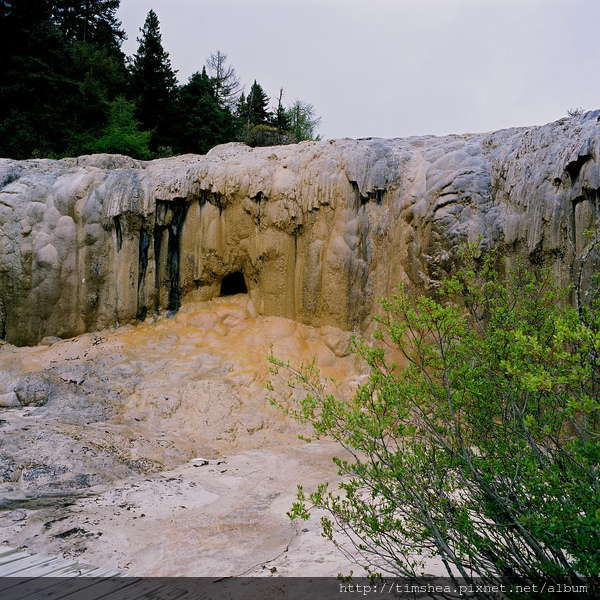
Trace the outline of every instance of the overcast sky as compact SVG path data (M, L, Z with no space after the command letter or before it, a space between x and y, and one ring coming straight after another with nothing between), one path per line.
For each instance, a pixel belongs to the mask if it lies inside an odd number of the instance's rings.
M118 15L129 38L122 49L132 56L138 47L136 39L149 9L154 9L160 20L164 46L181 83L203 66L208 55L218 49L226 53L247 91L256 78L276 105L279 88L283 87L286 105L297 99L312 103L322 119L320 132L324 138L403 137L413 135L482 132L508 127L541 124L564 117L569 108L600 109L600 0L122 0Z

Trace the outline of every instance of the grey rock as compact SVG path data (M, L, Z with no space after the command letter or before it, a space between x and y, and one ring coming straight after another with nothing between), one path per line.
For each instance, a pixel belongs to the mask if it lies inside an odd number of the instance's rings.
M0 527L7 527L11 526L15 523L23 521L27 519L27 512L22 509L15 509L17 510L7 511L0 514Z
M56 389L59 381L57 377L45 372L36 372L24 376L19 379L15 387L15 394L19 403L23 406L42 406L47 402Z
M17 345L34 344L49 336L68 337L142 320L158 312L174 312L186 301L207 300L219 295L224 276L242 272L248 293L261 314L288 317L318 327L330 325L360 332L368 331L377 308L376 298L388 294L402 281L427 294L454 268L461 243L479 240L483 248L499 247L512 264L518 257L536 267L550 267L562 285L570 283L570 270L586 243L583 231L597 228L600 192L600 110L537 127L507 129L490 133L395 139L337 140L252 149L236 143L214 148L205 156L186 156L143 162L121 156L99 155L61 160L0 161L0 338Z
M20 406L19 399L14 391L3 394L0 394L0 407L6 408L7 407L13 407Z

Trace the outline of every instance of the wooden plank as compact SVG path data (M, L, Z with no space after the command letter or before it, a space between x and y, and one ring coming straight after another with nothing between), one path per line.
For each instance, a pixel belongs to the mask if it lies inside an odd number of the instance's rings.
M112 569L94 567L92 570L81 575L81 576L86 577L122 577L121 573Z
M0 567L0 576L4 577L9 576L21 576L20 573L26 569L29 570L38 566L41 568L49 563L53 560L57 560L48 557L36 555L27 555L27 556L6 564ZM30 571L27 576L33 576Z
M14 579L17 585L9 587L5 587L6 579L0 580L0 585L3 591L2 598L8 600L39 600L42 598L49 600L59 600L68 596L81 598L85 597L85 590L93 586L98 582L94 579L76 578L36 578L32 579L12 578L7 579Z
M0 583L3 600L38 600L42 598L49 600L110 600L116 596L121 600L179 600L191 595L188 591L174 586L165 585L162 581L124 577L107 579L73 577L69 578L45 577L24 579L16 578L4 578ZM203 595L194 594L190 596L195 600L207 597ZM15 580L15 586L6 586L7 580Z
M108 577L120 577L119 571L80 564L68 559L34 554L13 548L6 548L0 555L0 577Z
M47 561L46 563L31 567L19 572L17 577L54 577L59 576L57 573L64 569L71 568L73 565L72 561L66 559L54 558Z
M180 598L186 597L191 594L189 591L184 589L171 586L165 586L164 590L160 593L160 600L177 600ZM200 596L196 591L195 595L190 596L196 600L202 598L208 600L208 598L203 594Z
M12 549L11 547L10 551L4 552L0 555L0 565L15 561L27 556L30 556L31 554L20 550Z
M191 594L188 591L177 587L165 584L161 581L155 582L151 579L141 579L133 585L119 590L118 596L119 600L144 600L150 598L164 600L177 600ZM197 594L194 598L197 600L199 597ZM124 578L119 579L121 582Z
M165 578L146 578L124 577L116 570L80 564L68 559L34 554L25 551L7 547L0 547L0 586L2 600L38 600L42 597L47 600L111 600L118 591L118 600L147 600L151 599L172 600L189 597L198 598L207 598L204 594L192 594L187 590L163 583Z
M2 546L4 547L0 547L0 558L17 554L22 552L24 551L20 550L10 547L8 547Z
M59 571L52 576L59 577L117 577L121 576L120 572L110 569L102 569L92 566L71 563L73 564Z
M165 587L163 583L154 583L150 580L140 580L129 587L119 590L118 599L121 600L138 600L148 598L148 595L159 591ZM163 594L160 595L160 600L163 600ZM121 581L126 578L121 578L120 581ZM165 596L164 600L168 600ZM157 597L156 595L152 597Z
M6 548L0 554L0 577L25 577L48 576L67 577L79 576L98 577L119 577L121 573L113 569L102 568L80 564L68 559L34 554L12 548Z
M131 577L132 581L129 581L130 578L113 578L109 579L94 579L95 584L86 588L85 593L85 600L99 600L114 597L115 592L120 592L119 599L123 589L135 584L138 580ZM72 594L68 594L60 597L61 599L72 600L71 597L76 598L81 598L77 589L74 589ZM77 583L80 583L78 578ZM72 581L75 585L75 580Z

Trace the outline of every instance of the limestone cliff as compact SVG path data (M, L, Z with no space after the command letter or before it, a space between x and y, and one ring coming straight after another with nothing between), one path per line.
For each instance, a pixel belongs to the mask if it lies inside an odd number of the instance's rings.
M341 140L252 149L238 143L217 147L205 156L185 156L142 163L123 156L96 155L64 160L0 161L0 337L14 344L34 344L46 335L68 337L145 318L163 310L176 311L185 300L204 300L246 287L260 314L288 317L313 326L331 325L361 331L369 326L379 296L389 293L400 280L425 290L450 271L460 243L481 238L484 246L500 246L509 257L521 256L537 265L551 265L560 281L567 283L575 249L584 247L583 230L597 228L600 173L600 110L539 127L511 129L491 133L396 139Z

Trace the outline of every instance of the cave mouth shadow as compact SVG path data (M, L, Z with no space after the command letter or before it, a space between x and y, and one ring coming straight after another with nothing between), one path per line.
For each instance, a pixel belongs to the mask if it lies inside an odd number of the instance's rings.
M229 274L224 277L221 283L220 293L220 297L236 295L237 294L247 294L248 291L242 271L238 271Z

